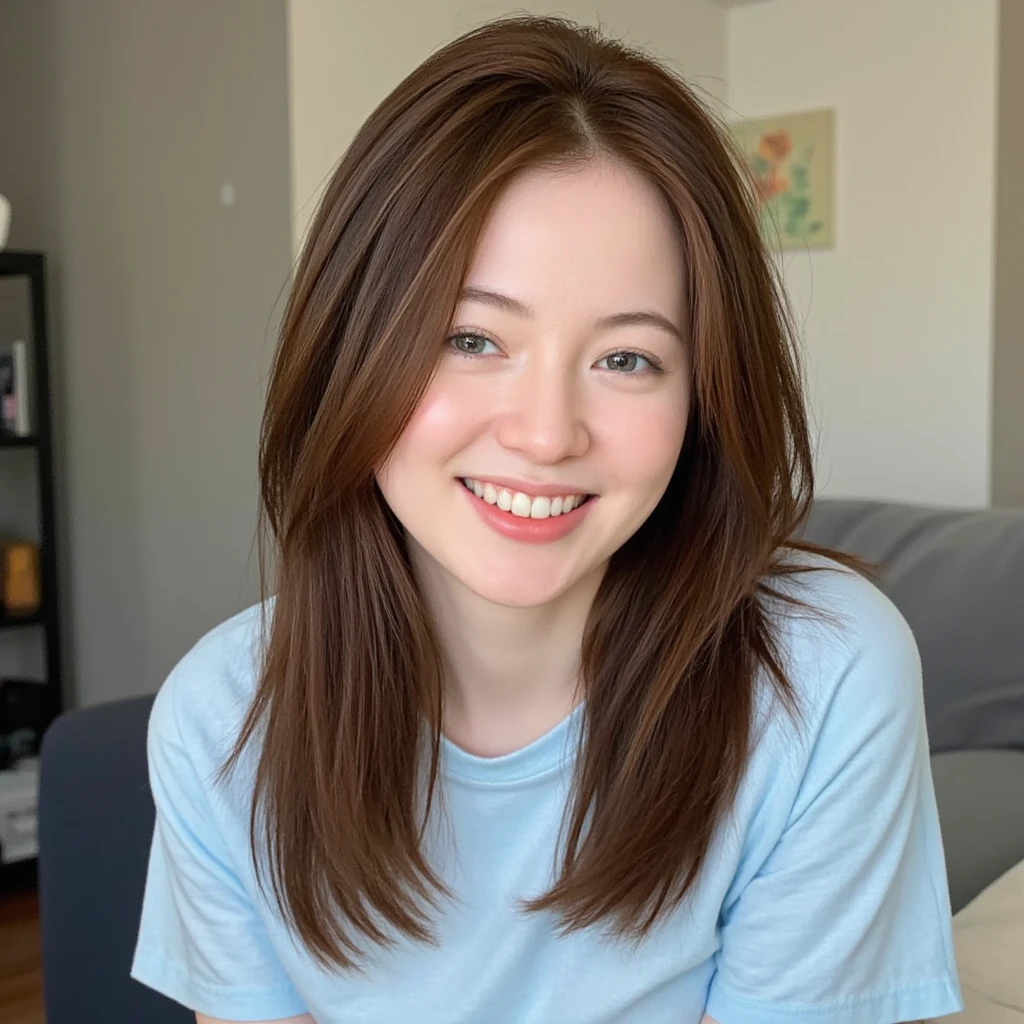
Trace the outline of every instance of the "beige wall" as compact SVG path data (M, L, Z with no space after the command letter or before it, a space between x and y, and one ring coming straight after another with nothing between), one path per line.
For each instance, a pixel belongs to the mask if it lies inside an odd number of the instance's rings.
M460 3L453 0L381 0L372 4L343 3L338 0L288 0L289 24L293 237L298 247L326 180L362 121L391 89L428 54L462 32L492 18L522 10L521 5ZM618 0L597 4L569 0L558 4L531 2L530 13L558 13L584 23L599 23L673 61L688 78L717 98L724 98L725 10L713 0Z
M787 256L786 277L809 348L813 408L820 424L819 479L822 493L981 507L989 502L992 399L992 326L997 0L858 0L854 3L813 0L771 0L733 9L729 15L727 72L730 104L744 117L829 106L836 107L838 179L837 244L833 250Z
M19 35L0 34L19 62L2 73L20 78L19 95L50 88L48 124L31 126L45 141L30 144L14 181L38 183L17 186L17 245L45 248L50 256L54 339L63 373L55 401L63 425L60 455L67 646L78 703L88 703L156 689L175 660L208 628L256 598L255 573L248 568L256 511L256 443L264 374L273 343L273 306L288 277L290 257L285 0L183 0L155 4L126 0L8 0L3 17L21 16ZM8 109L2 115L5 150L27 136ZM233 182L238 200L231 208L220 204L220 184Z
M993 504L1024 506L1024 4L1019 0L1001 0L997 186L993 432Z
M15 214L7 247L13 249L48 246L52 242L56 221L50 200L53 192L56 168L54 157L54 103L56 84L51 75L39 73L39 69L52 67L53 41L47 4L28 0L4 0L0 5L0 190L12 203Z

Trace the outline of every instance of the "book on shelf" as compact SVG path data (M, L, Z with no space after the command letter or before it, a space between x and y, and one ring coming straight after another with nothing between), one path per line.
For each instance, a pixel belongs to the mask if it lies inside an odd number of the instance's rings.
M21 540L6 540L0 535L0 607L12 616L36 614L41 605L40 549L34 542Z
M11 345L9 352L0 353L0 432L21 437L30 435L28 354L25 340L14 340Z

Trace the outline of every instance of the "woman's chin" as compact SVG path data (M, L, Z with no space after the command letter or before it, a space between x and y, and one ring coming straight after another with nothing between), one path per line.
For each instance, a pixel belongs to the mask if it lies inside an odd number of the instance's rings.
M564 595L568 588L564 585L536 581L512 580L504 581L471 579L462 581L475 595L490 603L507 608L534 608L550 605Z
M559 565L543 566L535 564L531 567L519 561L514 565L498 567L492 564L486 570L477 565L453 573L462 585L482 600L498 606L510 608L539 608L577 599L591 603L605 565L587 569L577 566Z

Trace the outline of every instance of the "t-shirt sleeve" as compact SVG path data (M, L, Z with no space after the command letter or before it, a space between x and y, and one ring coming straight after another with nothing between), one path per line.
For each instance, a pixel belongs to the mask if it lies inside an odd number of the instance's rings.
M246 1021L277 1019L304 1013L306 1008L282 968L269 939L266 927L232 864L230 853L217 825L211 804L211 766L196 767L203 760L190 747L177 722L173 672L154 702L148 729L148 758L150 782L156 813L139 932L130 976L191 1009L220 1019Z
M861 620L835 685L821 695L822 708L813 712L804 742L778 751L779 769L791 771L796 795L779 837L742 887L727 898L720 920L720 944L706 1012L720 1024L884 1024L931 1019L963 1008L955 970L948 890L930 768L918 651L908 628L894 608L878 594Z

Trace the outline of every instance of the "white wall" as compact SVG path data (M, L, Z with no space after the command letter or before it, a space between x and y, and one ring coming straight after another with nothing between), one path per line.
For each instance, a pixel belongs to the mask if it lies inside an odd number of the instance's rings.
M327 178L357 129L381 99L434 50L461 33L495 17L524 10L522 4L466 4L450 0L380 0L372 4L343 3L338 0L289 0L289 52L293 235L298 247ZM668 59L693 83L718 98L724 97L726 12L713 0L609 0L600 4L565 0L561 3L531 2L529 13L563 15L583 23L600 24Z
M727 76L730 106L747 117L829 106L837 108L838 210L835 250L786 256L786 278L798 313L805 321L814 411L820 423L819 490L825 494L981 506L990 500L993 239L997 26L997 0L772 0L733 9L728 16Z

